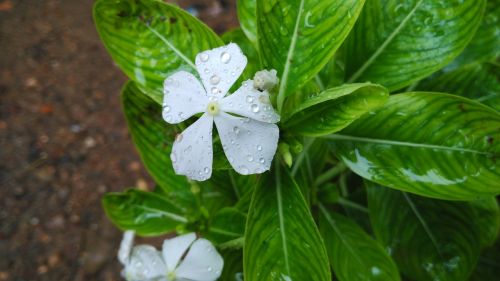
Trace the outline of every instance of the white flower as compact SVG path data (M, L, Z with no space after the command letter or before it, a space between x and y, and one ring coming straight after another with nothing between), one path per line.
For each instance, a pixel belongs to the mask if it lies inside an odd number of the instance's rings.
M125 267L124 272L125 278L129 281L213 281L220 277L223 266L223 260L212 244L206 239L197 239L194 233L187 234L164 241L162 252L149 245L140 245L133 247L128 256L122 255L126 250L131 248L131 239L127 240L126 232L119 251L119 259Z
M270 90L276 86L278 84L279 80L277 76L277 71L274 69L270 70L262 70L255 73L253 81L254 81L254 88L258 89L259 90Z
M212 137L212 129L214 121L217 128L224 151L232 167L239 173L244 175L259 173L269 170L273 158L276 151L279 134L279 129L274 123L279 122L279 117L270 104L268 92L255 89L252 80L245 81L235 93L225 96L233 84L238 78L247 64L247 59L236 44L232 44L203 52L196 56L196 68L203 84L198 81L194 75L184 71L180 71L165 79L164 88L163 119L170 124L175 124L183 121L198 113L203 113L199 119L176 137L171 154L171 159L176 173L187 176L191 179L201 181L206 180L211 177L213 160Z

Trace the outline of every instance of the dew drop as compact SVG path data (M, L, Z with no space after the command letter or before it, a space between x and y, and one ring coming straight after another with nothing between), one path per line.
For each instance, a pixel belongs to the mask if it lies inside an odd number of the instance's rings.
M170 106L166 105L164 108L164 112L168 113L168 112L172 111L171 110Z
M260 158L259 161L262 165L263 164L265 163L265 159L264 158Z
M142 262L136 262L135 265L137 268L141 267L142 266Z
M214 96L215 95L218 93L218 88L216 87L212 87L211 92Z
M239 134L240 130L239 127L235 126L234 128L233 126L233 131L235 134Z
M171 115L167 115L165 118L165 119L167 122L171 122L172 120L172 116Z
M210 172L210 169L207 167L204 168L204 173L207 174Z
M260 145L258 145L257 148L258 151L262 151L262 146Z
M254 113L258 113L260 110L259 106L256 104L252 104L251 107L252 112Z
M201 58L200 56L202 62L207 62L209 59L209 55L205 53L201 54Z
M225 52L224 51L221 55L221 62L225 63L226 65L231 59L231 55L229 53Z
M253 156L249 155L247 157L248 162L252 162L254 160Z
M188 153L192 150L192 146L190 145L184 149L184 153Z
M235 76L237 74L235 72L231 72L231 76Z
M213 268L209 266L207 269L209 272L212 272Z
M210 83L213 85L217 85L220 81L220 77L216 75L213 75L210 79Z
M175 153L176 152L172 152L170 156L172 162L175 163L177 161L177 157Z
M204 71L204 73L208 74L210 72L208 68L205 68Z
M252 103L254 100L255 99L251 96L249 94L246 98L246 102L248 103Z

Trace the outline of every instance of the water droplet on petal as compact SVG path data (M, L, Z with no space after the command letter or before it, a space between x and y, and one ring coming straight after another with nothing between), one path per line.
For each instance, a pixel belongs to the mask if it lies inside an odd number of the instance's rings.
M164 112L168 113L168 111L169 113L171 109L170 106L166 105L165 107L164 105Z
M254 160L253 156L249 155L248 154L247 159L250 163L251 162Z
M167 122L171 122L172 120L172 116L171 115L167 115L165 118L165 119Z
M210 273L213 269L213 268L209 266L207 269Z
M208 68L205 68L204 71L207 75L209 72L210 72Z
M259 106L256 104L252 104L251 107L252 112L254 113L258 113L260 110Z
M231 59L231 55L229 53L225 52L224 51L221 55L221 62L225 63L226 65Z
M202 53L200 58L202 62L207 62L209 59L209 55L205 53Z
M233 131L235 134L239 134L240 130L239 127L235 126L234 128L233 126Z
M211 92L214 96L215 95L218 93L218 88L216 87L212 87Z
M262 146L260 145L258 145L257 148L258 151L262 151Z
M217 85L220 81L220 77L216 75L213 75L210 79L210 83L214 85Z
M184 149L185 154L186 153L188 153L192 150L192 146L190 145Z
M172 162L175 163L177 161L177 157L175 153L176 152L172 152L170 156Z
M254 100L255 99L251 96L249 94L246 98L246 102L248 103L252 103Z
M204 170L205 174L208 174L210 171L211 170L207 167L205 167Z
M260 158L259 161L262 165L263 164L265 163L265 159L264 158Z

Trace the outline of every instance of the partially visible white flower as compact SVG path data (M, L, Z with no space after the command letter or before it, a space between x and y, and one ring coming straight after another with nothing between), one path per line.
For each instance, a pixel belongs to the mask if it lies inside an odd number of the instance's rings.
M216 280L220 277L223 266L223 260L212 244L207 240L201 238L197 239L194 233L187 234L164 241L163 248L161 252L149 245L140 245L133 247L129 257L121 256L122 249L128 248L125 244L130 242L125 233L119 253L120 260L125 267L123 274L128 281L212 281Z
M267 90L271 90L273 88L278 84L279 80L277 76L277 71L274 69L270 70L262 70L255 73L253 81L254 81L254 88L255 88L261 91Z
M224 151L232 167L239 173L244 175L262 173L269 169L275 153L279 136L279 129L274 123L278 122L280 118L270 104L268 92L255 89L252 80L245 81L235 93L225 96L243 71L247 63L247 59L236 44L232 43L225 46L202 52L196 56L195 62L202 84L191 73L180 71L165 79L164 88L163 117L165 121L171 124L176 124L185 120L198 113L204 113L199 119L177 136L172 148L171 157L174 169L177 174L185 175L191 179L201 181L209 179L212 173L213 152L212 141L213 122L216 125Z

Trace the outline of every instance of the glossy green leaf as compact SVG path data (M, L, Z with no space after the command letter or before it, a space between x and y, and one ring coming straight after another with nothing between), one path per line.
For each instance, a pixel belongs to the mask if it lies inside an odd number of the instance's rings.
M465 65L493 61L500 56L500 1L496 0L489 0L487 3L487 7L481 25L471 41L464 51L446 68L450 70Z
M381 186L368 185L368 202L372 224L376 237L393 257L402 273L416 281L440 280L445 281L456 281L467 280L474 268L480 254L480 230L476 223L477 217L471 205L467 203L431 199L413 195Z
M471 64L461 67L449 72L439 72L428 79L424 80L418 85L417 89L421 90L441 92L446 92L466 97L480 102L491 107L500 112L500 78L497 73L500 73L500 67L492 64L484 63L486 64Z
M320 221L319 228L324 240L328 255L333 269L336 276L339 281L362 281L369 280L373 281L378 280L383 281L400 280L399 273L397 268L394 262L385 251L381 245L366 233L356 223L341 215L329 211L322 205L320 205Z
M187 224L188 220L185 215L187 211L166 198L150 192L146 192L134 189L120 193L109 193L104 196L103 201L103 205L107 215L113 223L123 230L133 230L138 234L144 236L155 236L175 231L177 227Z
M476 102L452 95L433 93L406 93L391 96L384 106L360 118L338 134L328 136L333 142L335 150L344 162L357 174L378 183L394 188L430 197L453 200L474 200L484 197L500 194L500 167L497 163L500 155L500 113Z
M250 42L255 43L257 42L257 29L256 6L256 0L237 0L237 13L241 28L246 36Z
M246 221L246 214L236 209L237 208L228 207L220 210L214 217L211 221L206 238L217 244L219 244L238 239L242 239L244 236Z
M366 83L360 84L347 84L326 90L315 95L310 95L304 98L298 103L296 98L286 105L290 113L282 118L286 122L283 126L291 131L308 136L320 136L336 132L344 128L360 117L364 114L376 108L381 106L387 101L388 95L388 91L382 86Z
M328 1L314 0L257 0L256 8L257 12L258 44L263 59L264 67L277 69L280 80L280 84L278 96L278 110L281 111L285 97L299 89L315 76L329 60L347 36L354 24L363 6L364 0L332 0Z
M102 41L113 59L128 77L147 89L146 93L153 96L156 102L161 103L163 82L170 72L182 69L197 75L193 61L195 57L199 52L222 45L222 42L214 32L193 16L177 7L160 1L152 0L98 0L94 6L94 20Z
M136 83L132 82L128 82L122 90L122 103L124 112L133 141L141 157L142 161L150 174L153 178L171 199L183 202L186 205L193 205L194 198L191 192L191 187L186 178L175 174L170 158L171 147L176 135L181 132L176 126L169 125L163 121L161 113L161 106L155 102L138 88Z
M439 0L410 0L406 1L390 0L368 0L346 44L347 70L348 81L369 81L384 85L392 91L400 89L413 83L425 77L443 67L460 54L470 41L480 24L485 7L486 0L443 1Z
M245 281L288 280L294 280L327 281L331 280L327 255L320 235L299 188L294 182L286 171L280 171L280 167L276 167L273 175L268 175L261 185L257 186L251 204L246 227L244 253Z

